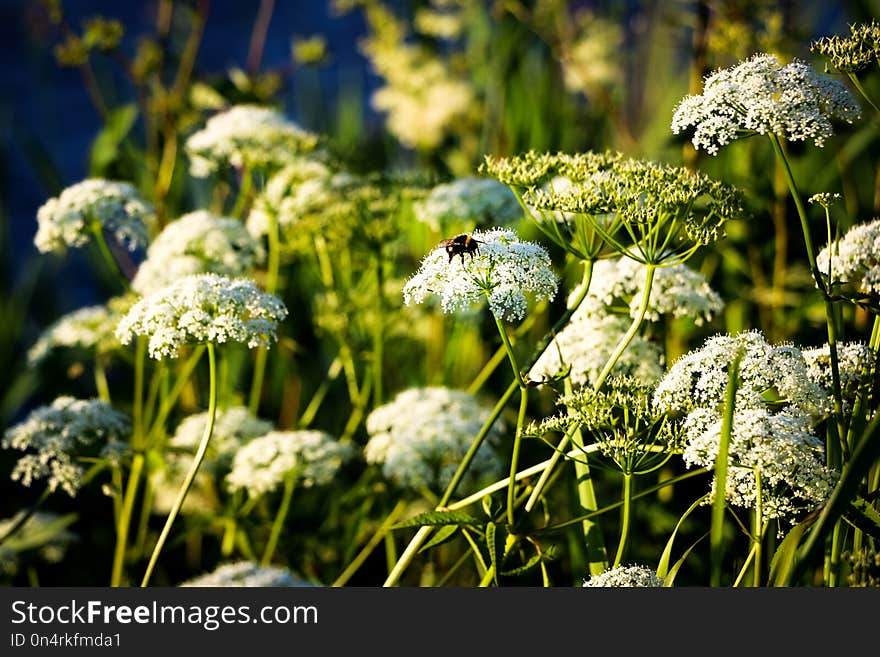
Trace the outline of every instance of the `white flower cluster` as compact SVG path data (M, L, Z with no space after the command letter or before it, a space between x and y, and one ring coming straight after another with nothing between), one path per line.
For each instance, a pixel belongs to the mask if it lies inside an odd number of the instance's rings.
M64 517L52 512L35 511L14 534L6 539L0 547L0 574L14 575L19 569L22 553L26 552L34 552L46 563L59 563L63 560L68 547L78 539L76 535L65 528L70 524ZM20 511L10 518L0 520L0 536L2 536L18 522L25 511Z
M758 331L749 331L734 335L718 335L707 340L702 348L691 352L676 362L656 388L653 401L658 410L686 415L682 426L685 442L684 460L687 464L712 465L719 449L721 417L730 368L737 352L741 349L740 384L737 393L729 455L730 470L726 496L731 503L746 507L753 506L757 498L755 470L762 473L762 511L765 518L791 518L797 513L814 508L824 502L838 475L824 466L824 443L812 434L813 421L830 411L830 400L823 387L811 379L803 353L793 345L769 345Z
M221 410L217 410L208 451L205 458L205 463L214 462L225 463L231 460L235 453L248 441L271 431L274 426L269 421L253 416L247 408L242 406L235 406ZM185 417L178 425L168 444L173 448L190 452L194 451L200 442L208 420L208 412L202 412Z
M49 405L37 408L23 421L7 430L0 444L3 448L35 452L23 455L15 465L11 477L26 487L40 479L46 479L50 492L60 488L73 498L81 486L85 469L77 460L82 456L106 456L114 458L119 453L122 441L131 430L128 418L115 410L107 403L96 399L82 400L67 396L60 396Z
M342 465L352 454L350 446L341 443L325 432L310 430L293 431L273 431L252 440L243 446L235 455L230 472L226 477L226 483L231 491L246 489L250 497L258 497L274 491L283 485L288 475L294 474L296 485L305 488L325 485L331 482Z
M62 254L69 248L78 248L88 243L98 231L108 231L132 250L147 245L154 222L154 211L151 205L145 201L133 185L128 183L91 178L65 188L58 197L50 198L37 211L38 229L33 242L41 253L52 252Z
M314 193L316 186L322 193L326 189L321 185L332 178L333 172L327 165L316 159L299 157L270 177L263 191L255 200L246 222L248 231L257 239L268 234L270 222L269 214L273 213L282 231L289 229L301 218L309 203L309 194Z
M64 315L47 328L28 351L28 362L32 365L37 364L56 348L77 348L93 350L97 353L106 353L120 346L115 334L116 327L120 318L130 307L133 300L131 296L112 298L106 305L85 307Z
M469 308L487 297L491 311L499 319L514 321L522 319L527 311L527 292L538 300L554 298L557 288L557 281L548 252L540 245L529 242L521 242L514 231L503 229L492 229L485 231L474 231L470 236L478 242L479 252L450 258L443 246L436 248L424 258L418 272L403 286L404 301L407 305L422 303L432 294L439 295L443 312L452 313Z
M664 586L664 580L657 576L656 572L649 567L641 565L622 565L608 570L584 580L583 587L632 587L639 588Z
M817 256L817 265L820 271L835 282L844 282L852 285L862 292L873 295L880 295L880 217L870 222L854 226L839 240L830 245L826 245Z
M810 379L802 351L791 345L769 345L759 331L745 331L734 336L723 334L710 337L701 348L692 351L676 361L658 385L654 395L654 403L661 412L687 413L697 408L708 408L720 413L728 381L728 370L738 349L743 351L740 366L740 386L737 391L736 409L755 408L772 409L787 406L809 416L820 416L830 411L830 400L822 387Z
M214 274L199 274L188 276L161 289L136 303L119 323L116 335L123 344L127 344L136 336L149 336L149 354L156 359L176 357L182 345L193 343L224 343L230 341L245 343L249 348L269 345L276 337L277 324L287 316L287 309L278 298L260 291L252 280L234 279Z
M381 464L384 476L399 486L417 491L427 489L436 492L446 487L491 412L467 392L440 387L411 388L401 392L391 401L373 410L366 420L366 428L370 437L364 449L367 463ZM477 452L462 482L462 487L467 488L486 477L500 475L503 465L493 447L505 430L501 421L496 421L486 439Z
M792 141L812 140L820 148L833 133L832 118L850 123L860 117L860 107L852 95L841 82L817 72L804 62L796 59L785 66L773 55L760 53L732 68L719 70L706 77L702 94L684 97L675 109L671 127L674 135L694 127L693 145L714 155L719 148L742 136L752 134L774 134Z
M791 414L786 412L772 413L766 409L750 408L737 411L734 417L728 455L729 467L725 498L734 505L746 508L754 507L757 500L756 471L761 474L761 501L763 521L791 518L804 511L812 510L825 502L837 481L839 474L825 467L824 442L812 434L812 424L809 417L799 413ZM717 458L721 436L721 421L713 411L699 408L688 416L684 427L690 437L682 457L688 466L713 467Z
M845 410L850 408L856 397L859 387L870 380L871 375L875 372L876 358L869 346L862 342L844 342L837 345L838 369L843 400ZM833 379L829 346L827 343L821 347L803 350L803 355L806 363L809 378L823 388L830 398L833 393Z
M530 378L539 380L553 377L569 366L571 382L576 386L593 385L618 343L629 327L631 322L621 315L583 313L579 309L564 328L557 335L531 369ZM630 376L645 384L652 384L659 380L664 374L662 349L637 333L615 364L612 374Z
M684 264L655 268L645 319L657 322L662 316L689 317L699 326L708 321L723 310L724 304L720 296L712 289L703 275ZM621 257L616 259L600 260L595 263L590 288L582 306L586 313L606 312L621 301L629 306L630 317L637 318L644 291L646 270L644 265L629 257Z
M414 204L413 211L417 220L438 231L451 224L455 225L461 223L503 226L512 223L522 216L523 212L516 197L508 186L502 184L493 178L464 177L436 186L425 197Z
M262 566L255 562L241 561L219 565L214 571L196 577L181 583L179 587L307 587L316 585L296 575L287 569L277 566Z
M181 278L192 274L213 273L234 278L249 274L254 268L263 262L265 255L262 245L255 240L241 222L233 218L215 215L205 210L198 210L186 214L168 224L149 246L146 259L140 266L131 287L141 295L148 295Z
M190 173L196 177L207 177L222 168L229 166L240 168L247 166L263 169L283 166L302 153L312 150L317 145L317 137L308 132L273 109L256 105L243 104L234 106L209 118L204 128L192 134L186 141L185 149L190 159Z

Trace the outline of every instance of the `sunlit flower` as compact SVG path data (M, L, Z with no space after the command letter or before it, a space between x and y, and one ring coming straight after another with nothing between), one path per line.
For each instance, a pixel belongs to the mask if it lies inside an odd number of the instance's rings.
M159 290L135 304L120 322L115 334L123 344L128 344L136 336L149 336L149 354L156 359L176 357L181 346L185 344L240 342L251 348L270 345L276 337L277 324L287 316L287 309L278 298L260 291L251 280L234 279L214 274L200 274L188 276Z
M850 408L856 397L860 386L870 381L876 366L876 357L868 345L862 342L845 342L837 344L838 370L842 396L845 409ZM803 350L809 378L823 388L830 398L833 393L833 380L829 344L820 347Z
M703 346L690 352L676 361L658 385L654 395L654 402L661 411L675 413L688 413L698 408L710 409L717 414L723 405L728 381L728 371L738 350L743 351L740 366L740 384L737 392L736 409L770 409L791 408L802 414L820 416L830 411L830 401L822 387L810 379L802 351L791 345L769 345L759 331L748 331L733 335L720 334L707 339Z
M723 310L724 304L719 295L711 288L703 275L683 264L655 268L645 319L656 322L665 316L691 318L698 326L711 319ZM629 310L629 315L634 318L638 316L645 284L645 266L633 259L622 257L617 259L601 260L595 263L589 292L581 308L584 313L603 313L623 303Z
M556 336L531 369L530 378L536 380L552 378L569 366L572 385L579 386L593 384L620 340L630 326L630 320L620 315L576 313L569 323ZM654 383L664 375L662 351L658 345L637 334L617 361L610 373L618 375L628 375L644 383Z
M515 196L508 187L491 178L481 178L465 177L434 187L426 197L415 204L413 209L416 219L438 231L451 224L490 225L498 226L507 225L522 217L523 212Z
M466 392L442 387L411 388L400 393L391 401L373 410L366 420L366 428L370 437L364 449L367 462L381 465L383 474L397 485L417 491L425 489L435 492L445 487L452 478L459 464L490 414L492 409L481 405L474 396ZM504 431L503 423L496 422L475 456L461 485L466 488L486 477L500 474L503 464L493 447Z
M353 455L349 445L343 444L325 432L310 430L294 431L273 431L248 442L235 454L230 472L226 477L226 483L231 491L246 489L250 497L258 497L280 488L288 476L294 476L297 487L307 488L326 485L331 482L343 463Z
M784 66L774 55L760 53L732 68L719 70L705 78L703 94L684 97L675 109L671 127L674 135L694 127L693 145L715 155L719 148L740 137L757 134L772 134L794 141L812 140L820 148L826 139L833 135L832 119L851 123L860 117L860 107L846 87L835 79L819 74L804 62L796 59Z
M143 198L134 186L128 183L92 178L65 188L58 197L51 198L39 208L37 213L38 229L34 239L35 245L41 253L53 252L63 254L67 248L77 248L86 245L100 231L106 231L133 250L147 245L154 220L154 210Z
M19 459L12 472L11 478L28 487L37 480L46 479L50 492L60 488L73 498L82 485L86 467L79 459L83 457L117 459L130 429L129 419L107 403L96 399L80 400L67 396L55 398L51 405L38 407L23 421L7 430L0 445L4 448L30 452Z
M737 410L734 416L728 454L729 469L726 490L726 499L738 507L753 508L757 502L756 470L761 475L761 503L763 520L794 518L801 513L818 507L826 501L840 474L825 467L824 441L812 434L812 419L804 414L784 412L775 413L763 408ZM683 455L686 465L713 467L719 449L722 422L713 411L703 409L691 412L684 425L687 442Z
M207 177L219 169L229 166L241 168L246 166L261 169L279 168L301 154L312 150L317 145L317 137L286 118L280 113L270 108L253 105L236 105L208 119L204 128L191 135L186 141L185 149L190 159L190 172L195 177Z
M592 576L584 580L583 587L635 587L639 588L664 586L664 580L657 575L654 569L641 565L623 565L615 568L611 568L600 574Z
M168 224L149 246L146 259L140 266L132 284L133 289L143 295L148 295L177 280L191 274L213 273L234 278L248 274L264 260L265 254L262 246L254 239L241 222L233 218L215 215L204 210L198 210L187 214Z
M537 300L551 300L556 294L557 282L548 252L541 246L530 242L521 242L514 231L502 229L492 229L487 231L473 231L471 238L478 241L479 250L474 253L450 256L444 247L436 248L424 258L418 271L404 286L404 301L407 305L422 303L431 295L439 295L443 312L450 313L469 308L487 298L492 312L496 317L509 321L523 319L527 309L527 293Z
M296 575L288 569L277 566L262 566L255 562L240 561L220 565L213 571L190 579L180 584L181 587L304 587L315 586L315 584Z
M120 343L115 334L116 327L120 319L131 306L134 300L130 294L122 297L115 297L103 306L89 306L71 312L58 319L41 334L39 338L28 351L28 362L33 365L40 362L55 349L64 348L76 348L92 350L97 354L107 353L119 347Z
M823 248L817 256L817 265L820 271L834 282L842 282L853 286L863 293L874 295L880 294L880 217L868 223L857 225L848 230L842 238Z
M811 44L811 52L817 52L825 56L833 67L842 72L851 73L856 73L875 65L880 65L880 24L873 18L870 23L850 24L850 36L834 35L830 37L823 37Z

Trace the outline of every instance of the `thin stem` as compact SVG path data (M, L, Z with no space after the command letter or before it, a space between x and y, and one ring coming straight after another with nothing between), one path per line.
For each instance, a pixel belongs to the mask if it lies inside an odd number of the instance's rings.
M523 424L525 416L528 399L528 389L525 387L520 387L521 396L513 447L512 451L510 471L507 499L507 517L508 523L512 526L514 522L515 488L515 477L518 465L521 442Z
M213 431L216 413L217 391L216 358L214 343L208 342L207 347L209 366L209 400L208 417L203 435L191 466L180 489L152 554L141 584L141 588L147 586L159 556L169 534L174 521L183 505L186 496L195 478L206 452Z
M623 475L623 489L622 500L623 504L621 518L621 532L617 552L612 567L618 567L621 563L628 543L632 512L633 474L624 472Z
M593 385L594 390L599 390L602 386L616 363L636 334L647 311L656 266L652 264L646 264L645 284L642 293L643 295L635 318L627 331L619 341Z
M229 215L236 218L243 218L244 211L253 185L253 178L250 167L246 165L242 168L241 180L237 197L234 205Z
M384 279L382 250L380 245L377 251L374 264L376 284L376 312L373 324L372 340L373 344L372 354L373 366L373 408L377 407L383 403L383 324L385 311L383 290L384 286Z
M43 491L40 496L31 507L18 518L0 537L0 545L17 532L39 509L52 493L52 490L47 487Z
M526 513L531 512L544 489L553 469L564 453L573 435L578 429L577 423L572 423L567 429L560 441L557 445L552 456L549 460L549 465L542 473L532 490L530 495L524 507Z
M268 219L268 248L266 290L267 294L275 294L278 286L280 267L280 240L277 213L273 210L267 211ZM256 351L255 360L248 407L250 413L256 416L258 412L268 355L268 348L264 346L259 346Z
M315 416L329 389L331 383L337 379L342 369L342 360L337 356L331 363L326 375L314 393L309 403L301 415L297 424L300 429L305 429L311 424Z
M122 576L134 503L136 497L145 460L143 451L134 454L125 492L116 533L117 534L112 565L110 587L117 587L121 585Z
M336 579L332 582L331 587L343 587L357 571L366 560L375 548L383 539L407 505L406 501L400 499L395 506L385 519L376 532L358 554Z
M95 236L95 241L103 257L113 271L117 276L126 291L130 290L130 282L115 257L114 257L104 236L102 227L98 223L92 231Z
M289 474L285 479L282 499L271 529L270 536L262 556L261 565L266 566L270 564L273 556L286 518L289 510L296 482L295 470Z
M96 356L94 366L94 376L96 389L101 400L107 403L111 403L111 399L108 382L106 376L106 372L100 358Z
M869 95L861 83L856 74L852 72L848 72L848 76L853 84L854 86L874 110L880 113L880 108Z
M760 470L756 468L754 472L755 476L756 499L755 503L753 549L754 557L753 580L753 586L758 587L761 585L762 570L762 553L763 531L764 524L763 519L763 502L762 479Z
M205 349L204 345L198 345L186 361L176 377L175 383L167 395L163 397L162 402L149 430L148 436L153 436L163 427L164 423L175 404L201 357Z

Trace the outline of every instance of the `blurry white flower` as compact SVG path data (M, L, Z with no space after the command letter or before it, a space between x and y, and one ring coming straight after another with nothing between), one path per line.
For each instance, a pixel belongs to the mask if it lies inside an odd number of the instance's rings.
M733 335L720 334L707 339L703 346L680 358L670 369L657 386L654 396L654 403L661 412L687 413L697 408L706 408L720 414L728 382L728 370L738 349L742 350L740 369L741 382L737 392L736 406L737 410L791 408L808 415L820 416L830 411L830 400L822 387L810 379L802 351L791 345L769 345L759 331L748 331Z
M25 420L6 430L0 447L32 452L21 457L14 467L11 478L29 487L35 480L46 479L50 492L60 487L73 498L81 487L85 468L79 461L80 457L117 457L121 441L130 433L129 419L101 400L80 400L67 396L55 398L51 405L40 407L31 412Z
M142 197L135 187L128 183L92 178L65 188L58 197L51 198L39 208L37 213L38 229L34 239L35 245L41 253L53 252L63 254L67 248L82 247L95 237L96 232L104 230L115 235L118 240L133 250L147 245L154 220L154 210Z
M206 177L225 167L277 168L291 161L302 153L312 150L317 142L317 137L286 118L281 113L266 107L245 104L234 106L209 118L204 128L191 135L186 141L185 149L190 159L190 171L193 176Z
M156 359L177 356L180 347L185 344L210 342L221 343L232 341L244 343L249 347L268 346L276 337L277 324L287 316L287 309L278 298L260 291L251 280L234 279L214 274L201 274L188 276L159 290L135 304L120 322L115 335L126 345L136 336L149 336L149 354Z
M28 351L28 362L32 365L39 363L53 350L59 348L77 348L93 350L97 353L106 353L119 347L120 343L115 336L116 327L120 318L131 307L133 300L132 296L112 298L106 305L85 307L69 313L58 319L41 334L39 338Z
M645 319L656 322L666 315L674 317L690 317L698 326L711 319L723 310L724 304L719 295L711 288L703 275L683 264L655 268ZM630 258L622 257L617 259L601 260L595 263L589 291L579 312L590 313L603 313L622 302L629 307L630 317L637 318L642 300L646 271L644 265Z
M542 354L531 370L529 377L536 380L554 377L567 366L571 366L570 375L572 384L576 386L592 385L622 337L630 327L631 321L620 315L576 313ZM662 351L658 345L637 334L617 361L610 374L631 376L643 384L653 384L664 375Z
M523 213L518 201L510 188L491 178L481 178L465 177L434 187L426 197L415 203L413 208L416 219L426 224L436 231L442 230L447 224L458 223L493 225L500 226L509 224L520 218Z
M596 16L589 12L582 12L576 19L577 32L573 43L563 54L561 61L564 85L569 91L582 93L588 97L596 93L599 89L613 85L620 81L622 73L622 62L620 55L624 40L623 28L615 22Z
M76 516L63 516L49 511L35 511L15 533L7 538L0 546L0 574L15 575L23 558L29 553L34 553L47 563L59 563L63 560L68 547L79 538L67 528ZM17 523L26 511L20 511L10 518L0 520L0 536L2 536Z
M384 476L399 486L417 491L427 488L435 492L443 489L451 480L459 464L490 414L492 409L481 405L474 396L466 392L440 387L411 388L398 394L392 401L374 409L366 419L366 428L370 437L364 449L367 462L381 464ZM488 476L499 475L504 465L492 447L504 432L502 422L496 422L475 456L461 485L466 488Z
M276 566L262 566L255 562L241 561L221 565L211 572L195 577L180 584L181 587L305 587L316 585L296 575L287 569Z
M857 225L849 229L843 237L831 245L826 245L817 256L817 265L820 271L827 276L831 276L832 281L851 284L864 293L874 295L880 294L880 217L868 223Z
M520 242L514 230L492 229L487 231L474 231L470 236L478 242L479 252L450 257L443 247L436 248L424 258L418 271L404 286L404 301L407 305L422 303L431 295L439 295L443 312L450 313L466 309L488 297L490 308L495 317L509 321L523 319L527 308L527 292L539 300L550 300L556 295L557 283L549 255L542 246L529 242Z
M240 221L233 218L215 215L204 210L199 210L186 214L168 224L149 246L146 259L140 266L131 287L141 295L148 295L185 276L193 274L213 273L234 278L248 274L264 260L265 254L262 245L255 240Z
M807 64L797 59L783 66L774 55L760 53L732 68L719 70L705 78L703 94L684 97L675 109L671 127L673 133L677 134L693 127L695 131L692 141L695 147L714 155L719 148L740 137L755 134L774 134L792 141L812 140L820 148L833 133L832 118L850 123L860 117L860 107L846 87L835 79L819 74Z
M826 501L840 474L825 467L824 442L812 433L812 422L809 416L796 412L773 412L760 408L737 410L734 417L728 455L729 466L726 493L727 500L738 507L751 508L756 504L756 470L761 474L761 499L763 520L786 519L793 520L797 514L814 509ZM683 427L688 440L683 455L685 464L712 467L718 454L721 432L721 419L709 409L698 409L689 415Z
M226 483L230 490L246 489L250 497L258 497L282 487L288 475L294 474L297 487L307 488L326 485L331 482L342 465L352 454L350 446L340 443L326 432L310 430L293 431L273 431L248 442L235 454L231 470L226 477Z
M242 406L236 406L217 410L206 461L225 461L231 459L242 446L253 438L264 435L272 430L273 426L271 422L253 416L247 408ZM207 411L185 417L178 425L173 436L169 440L169 446L180 450L195 451L199 444L209 417Z
M623 565L615 568L611 568L599 574L584 580L583 587L635 587L639 588L650 587L664 587L664 580L656 575L655 569L641 565Z

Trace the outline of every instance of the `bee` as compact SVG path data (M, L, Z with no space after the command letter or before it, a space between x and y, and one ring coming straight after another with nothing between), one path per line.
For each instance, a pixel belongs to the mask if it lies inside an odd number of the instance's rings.
M440 247L444 247L449 257L450 264L455 255L459 255L463 265L465 253L469 254L473 260L474 253L479 253L479 244L485 243L466 234L461 234L452 238L443 240L439 244Z

